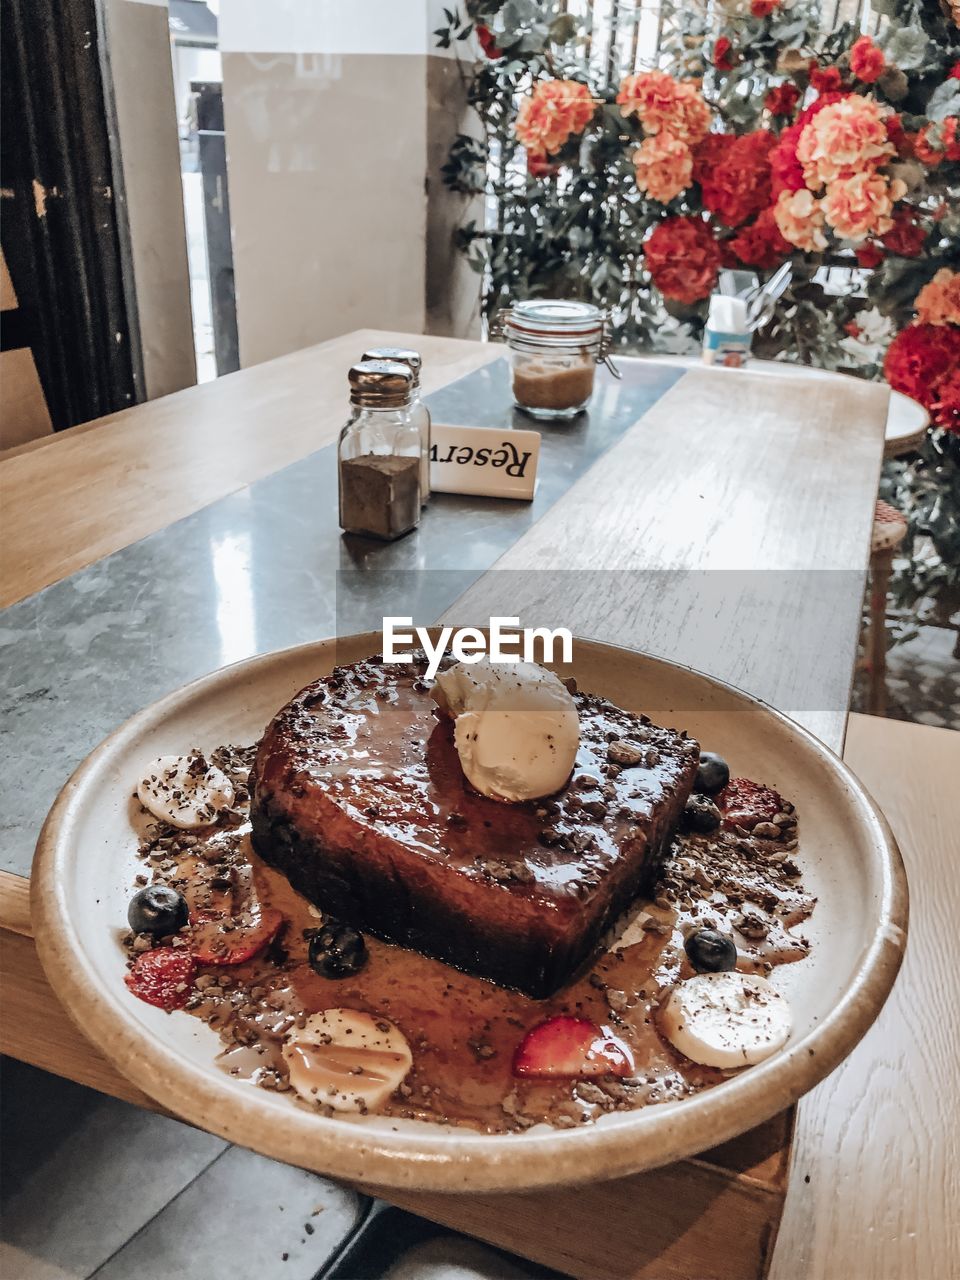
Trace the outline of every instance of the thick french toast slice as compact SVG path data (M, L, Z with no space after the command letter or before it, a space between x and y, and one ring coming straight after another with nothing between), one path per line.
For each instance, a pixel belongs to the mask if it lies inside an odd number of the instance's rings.
M315 905L355 927L540 999L553 994L590 960L608 929L639 894L649 891L692 786L700 753L697 742L588 694L574 694L581 725L580 748L572 776L564 789L546 800L507 805L477 794L464 779L449 720L440 714L422 673L426 664L397 666L371 659L340 669L308 686L275 716L261 741L251 775L253 842L257 853Z

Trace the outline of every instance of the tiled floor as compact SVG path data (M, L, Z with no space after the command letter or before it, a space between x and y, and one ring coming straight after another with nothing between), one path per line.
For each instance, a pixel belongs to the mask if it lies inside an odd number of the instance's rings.
M256 1155L177 1122L119 1102L9 1059L2 1060L0 1113L0 1220L0 1279L5 1280L313 1280L356 1225L369 1202L333 1182ZM546 1273L466 1239L441 1232L431 1238L375 1251L389 1260L370 1273L334 1271L340 1280L531 1280Z
M4 1280L141 1280L259 1280L281 1274L285 1280L311 1280L358 1217L361 1198L331 1182L254 1155L180 1123L116 1101L5 1058L2 1079L2 1162L0 1273Z
M889 649L887 660L888 717L960 730L960 662L952 655L957 633L943 628L922 627L918 638ZM866 680L862 672L857 679L853 703L854 710L865 710Z

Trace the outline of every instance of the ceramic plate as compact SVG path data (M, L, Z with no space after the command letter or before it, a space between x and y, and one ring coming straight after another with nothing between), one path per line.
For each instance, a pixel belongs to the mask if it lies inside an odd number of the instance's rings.
M32 881L32 907L38 950L51 984L76 1023L125 1076L172 1112L227 1139L316 1172L382 1185L444 1190L529 1188L624 1175L684 1158L735 1136L785 1108L827 1075L853 1049L877 1015L895 979L905 944L907 889L901 860L888 826L864 790L836 756L797 725L742 693L693 671L623 649L577 640L571 669L582 688L687 731L731 762L734 772L775 786L799 807L804 884L820 901L805 931L813 943L809 958L775 970L774 980L793 1003L796 1030L784 1049L763 1063L687 1100L607 1115L592 1126L491 1136L451 1127L380 1117L324 1118L292 1103L289 1098L228 1077L213 1062L221 1046L215 1032L187 1014L168 1015L134 998L124 986L125 958L119 942L137 863L131 791L145 764L162 754L256 740L277 709L317 675L380 650L381 636L375 633L308 645L246 661L192 683L139 713L105 740L66 783L41 833Z

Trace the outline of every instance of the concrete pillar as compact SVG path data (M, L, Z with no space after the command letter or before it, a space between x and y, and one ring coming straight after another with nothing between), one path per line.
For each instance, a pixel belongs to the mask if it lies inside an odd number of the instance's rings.
M476 326L478 278L452 256L451 239L463 205L441 186L438 167L465 107L454 61L434 51L431 29L440 24L431 0L220 0L220 38L241 364L249 365L360 327L467 334Z
M111 124L116 136L122 173L121 216L125 215L135 304L131 322L139 326L143 381L141 393L149 400L194 384L196 373L177 126L166 3L105 0L102 6L106 58L113 109Z

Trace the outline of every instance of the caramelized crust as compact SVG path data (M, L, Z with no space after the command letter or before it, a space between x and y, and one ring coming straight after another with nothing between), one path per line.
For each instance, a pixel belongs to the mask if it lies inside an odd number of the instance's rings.
M251 773L251 813L255 851L316 906L358 928L537 998L546 998L571 979L594 956L601 939L634 898L650 889L693 783L700 749L694 741L588 694L574 694L581 725L580 751L568 786L549 799L508 806L478 794L466 783L453 740L452 723L437 711L421 665L388 666L371 659L336 671L304 688L268 725Z

